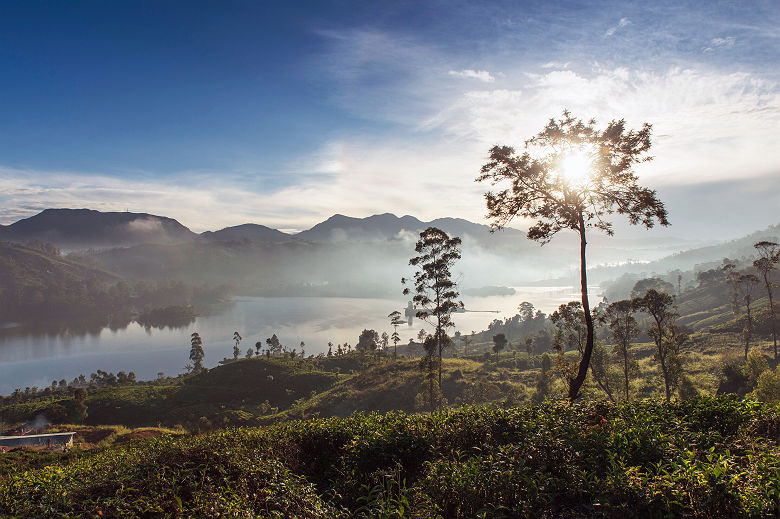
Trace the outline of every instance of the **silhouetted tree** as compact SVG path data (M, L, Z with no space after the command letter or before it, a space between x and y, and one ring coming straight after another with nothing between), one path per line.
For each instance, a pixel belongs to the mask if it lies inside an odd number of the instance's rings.
M266 343L268 350L271 354L277 354L282 352L283 347L278 338L276 334L273 334L272 337L266 339Z
M327 357L331 357L333 355L332 348L333 345L332 342L328 342L328 346ZM339 344L339 349L341 349L341 347Z
M529 357L533 355L534 353L534 340L532 337L528 337L525 339L525 343L526 351Z
M724 257L721 270L724 274L726 281L731 288L731 303L732 311L736 317L739 313L738 288L738 282L739 274L736 267L736 264Z
M189 358L193 363L192 366L192 370L195 374L204 370L203 363L204 355L205 357L201 336L195 331L191 336L191 348Z
M361 333L355 348L359 351L363 352L376 350L380 339L378 333L374 330L364 329Z
M455 284L451 279L451 268L461 256L460 249L461 239L457 237L451 238L442 230L434 227L430 227L421 232L415 248L418 255L410 259L409 264L420 269L414 274L413 287L414 292L413 301L417 309L416 316L435 326L434 336L437 346L439 365L438 382L441 387L441 367L442 351L450 342L446 333L447 329L454 326L450 315L456 310L463 307L463 303L457 300L459 294L455 289ZM403 292L405 296L410 293L410 288L405 288ZM407 280L402 278L402 284L406 284Z
M525 151L519 156L511 146L494 146L490 151L490 159L482 168L477 181L490 181L493 185L509 183L509 187L486 193L486 203L493 230L503 228L516 216L537 220L527 233L528 238L547 244L558 231L570 229L579 233L582 306L584 312L587 332L586 342L577 373L569 386L569 400L575 400L586 377L594 343L594 327L589 305L586 270L586 230L592 227L613 235L612 224L603 217L613 213L626 215L631 224L641 224L648 228L655 224L668 225L667 212L653 190L638 185L633 165L650 160L651 126L645 123L640 130L625 130L625 120L611 121L604 130L597 129L594 120L584 123L565 110L560 120L551 119L542 131L525 143ZM532 157L531 150L538 154Z
M391 339L394 345L394 357L397 357L397 345L400 340L400 336L397 331L398 326L404 324L405 320L402 318L402 314L398 311L393 311L387 316L390 320L390 324L393 326L394 330L393 334L391 335Z
M549 316L556 330L553 341L553 347L558 351L562 353L574 346L581 355L584 350L587 334L587 327L584 314L581 303L576 301L572 301L565 304L561 304L558 309Z
M668 403L674 383L674 368L676 348L672 331L672 327L677 314L672 310L673 298L669 294L651 289L643 297L633 298L632 303L634 308L645 312L650 315L654 323L648 330L648 334L656 345L656 359L660 364L665 387L665 395Z
M255 353L258 357L260 354L260 352L262 348L263 344L261 341L257 341L255 344Z
M424 382L427 388L427 406L430 411L434 410L438 401L437 392L440 392L440 385L437 384L436 373L436 369L440 362L437 363L437 352L439 344L433 335L428 335L423 341L424 354L419 363L419 367L423 374Z
M241 352L239 348L239 345L242 339L242 338L238 331L235 331L233 335L234 346L233 351L233 355L234 359L238 359L238 356L239 358Z
M252 348L248 348L246 352L245 358L248 359L252 358L253 354L253 352Z
M754 248L758 251L759 257L753 263L754 266L762 276L767 293L768 298L769 314L773 340L774 354L775 361L778 360L777 340L775 322L775 311L773 303L773 294L771 278L771 273L775 268L776 263L780 260L780 251L777 243L769 241L761 241L754 244Z
M300 355L303 359L305 356L305 343L306 342L302 341L300 343L301 352L300 350Z
M473 338L476 332L472 331L470 336L466 336L464 335L462 339L464 344L464 356L468 356L468 348L473 342Z
M753 274L743 274L738 277L738 285L743 297L746 310L746 320L743 329L743 338L745 342L745 359L748 359L749 350L753 327L751 309L751 305L753 298L753 294L759 283L759 278Z
M508 345L508 341L503 333L496 334L492 337L493 341L493 350L496 354L496 359L498 360L500 352Z
M631 300L620 300L609 305L601 316L601 320L607 325L611 336L615 343L615 351L623 362L624 390L625 399L629 402L629 377L632 365L631 359L628 351L633 339L639 335L639 330L634 314L634 306Z

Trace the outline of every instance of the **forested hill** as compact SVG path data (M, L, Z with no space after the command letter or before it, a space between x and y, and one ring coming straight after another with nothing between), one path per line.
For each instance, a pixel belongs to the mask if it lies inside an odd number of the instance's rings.
M178 243L194 239L197 235L174 219L143 213L117 212L103 212L86 209L47 209L38 214L18 221L8 226L0 228L0 239L22 242L37 240L51 243L62 248L75 249L126 246L142 243Z
M94 290L97 286L112 285L121 280L119 276L103 269L83 264L60 256L57 249L48 244L32 243L25 246L0 241L0 320L11 320L20 318L32 312L52 311L56 308L64 309L74 305L78 306L90 291Z

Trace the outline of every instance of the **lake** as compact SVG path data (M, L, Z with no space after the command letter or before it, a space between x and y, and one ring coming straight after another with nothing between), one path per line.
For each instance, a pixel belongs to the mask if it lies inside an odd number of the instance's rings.
M153 379L159 371L171 376L181 373L188 362L190 333L197 331L203 339L206 367L212 367L225 357L232 357L233 332L238 331L243 337L240 347L243 352L275 333L288 348L300 350L300 342L304 340L306 355L326 352L328 342L356 344L361 331L366 328L393 333L386 316L394 310L404 311L406 299L325 298L317 297L241 297L221 314L198 317L193 324L182 328L146 329L136 323L115 331L107 328L84 331L62 331L52 332L7 324L0 327L0 394L8 394L16 388L49 386L53 380L66 379L70 381L81 373L87 377L99 369L116 373L121 370L134 371L139 379ZM510 296L462 297L468 312L453 315L455 329L465 333L484 330L493 319L514 316L521 301L529 301L547 314L562 303L579 299L579 294L570 287L515 287L516 294ZM398 330L404 344L422 328L431 331L432 327L416 319L412 327L402 326ZM592 287L593 294L599 293L597 287Z

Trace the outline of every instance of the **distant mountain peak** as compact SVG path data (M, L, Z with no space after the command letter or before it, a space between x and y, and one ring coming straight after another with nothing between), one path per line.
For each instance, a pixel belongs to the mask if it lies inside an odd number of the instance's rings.
M142 243L177 243L192 240L195 234L174 219L143 213L119 212L103 212L89 209L48 208L35 215L18 221L0 230L0 238L12 241L25 241L35 239L51 243L62 248L99 248L136 245Z

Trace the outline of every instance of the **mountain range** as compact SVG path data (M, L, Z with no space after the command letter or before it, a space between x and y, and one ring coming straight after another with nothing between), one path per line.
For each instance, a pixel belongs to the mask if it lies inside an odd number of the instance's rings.
M453 235L472 240L482 246L505 246L508 238L512 241L523 243L525 233L511 228L492 234L488 226L456 218L440 218L427 223L408 215L398 217L389 213L375 215L365 218L355 218L337 214L307 230L294 234L290 234L258 224L250 223L197 234L174 219L145 213L117 212L103 212L86 209L46 209L40 213L7 226L0 226L0 239L17 242L36 240L47 242L64 249L76 249L128 247L144 243L153 244L174 244L202 240L214 243L248 242L259 243L285 243L295 241L314 243L335 243L347 241L368 241L401 239L405 233L416 233L430 226L438 227Z
M88 255L107 270L132 279L179 279L216 284L224 283L246 288L248 293L325 293L332 295L393 292L413 250L418 231L433 225L463 239L463 257L458 268L470 288L498 285L515 286L539 280L569 282L577 277L578 258L573 233L564 233L544 248L527 239L524 232L510 228L491 234L490 227L457 218L440 218L427 223L407 214L400 217L387 213L358 218L337 214L301 232L289 234L254 222L196 234L174 219L143 213L102 212L85 209L47 209L36 215L0 228L0 240L23 242L38 240L71 251L93 249ZM734 240L706 246L686 247L690 242L669 240L664 249L659 242L602 237L593 233L588 259L593 283L614 279L626 273L662 273L677 269L688 270L727 258L750 257L753 243L762 239L778 240L780 224ZM625 264L625 258L636 258L646 250L651 260ZM611 261L624 262L612 267L597 267Z

